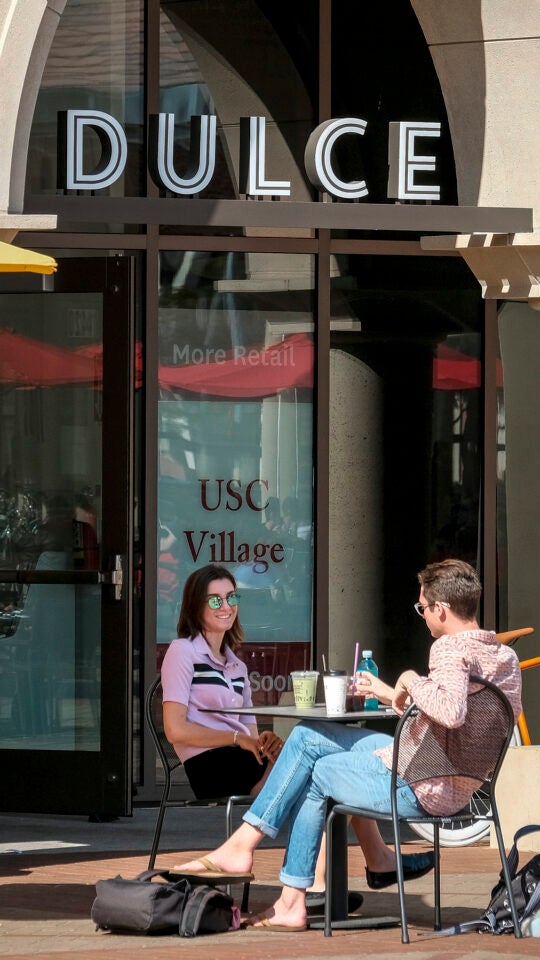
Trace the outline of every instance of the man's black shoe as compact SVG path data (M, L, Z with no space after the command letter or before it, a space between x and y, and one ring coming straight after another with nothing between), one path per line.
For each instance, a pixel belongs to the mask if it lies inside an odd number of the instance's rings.
M434 855L432 851L424 853L407 855L402 855L403 873L404 880L409 880L416 879L424 875L434 868ZM371 871L366 866L366 878L369 889L379 890L389 886L397 882L397 875L396 871L381 872Z
M324 912L325 902L325 891L311 892L306 893L306 907L308 916L320 914ZM348 891L348 912L352 913L361 907L363 902L363 897L361 893L357 891Z

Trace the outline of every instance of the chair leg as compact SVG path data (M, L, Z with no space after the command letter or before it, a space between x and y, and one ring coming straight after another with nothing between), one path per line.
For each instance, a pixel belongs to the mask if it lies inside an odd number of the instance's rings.
M332 937L332 914L333 892L333 873L331 867L333 855L333 847L334 833L333 828L336 816L335 810L331 809L326 820L326 855L325 878L325 897L324 920L324 937Z
M434 900L434 930L441 930L441 911L440 888L440 837L439 833L440 825L434 822Z
M235 796L230 796L227 801L225 810L226 822L226 835L227 839L230 837L233 831L233 808L236 802L240 802L240 799ZM248 880L243 886L243 891L241 905L241 913L247 913L248 911L250 884ZM229 883L225 888L227 894L231 896L231 887Z
M492 797L492 807L491 811L493 824L497 840L504 879L508 893L511 914L514 927L514 935L517 939L522 938L522 933L511 883L511 878L507 859L499 816L493 796Z
M149 870L154 868L155 861L160 839L167 801L168 801L171 787L171 774L169 768L164 767L165 781L157 819L148 866Z
M165 807L167 794L165 790L161 801L155 828L152 846L148 866L149 871L154 868L155 861L159 844L166 806Z
M396 804L392 802L392 816L396 862L396 868L400 909L401 931L401 939L403 944L408 944L410 941L407 922L405 903L405 897L402 856L401 852L399 822L397 814ZM392 797L393 802L395 797Z

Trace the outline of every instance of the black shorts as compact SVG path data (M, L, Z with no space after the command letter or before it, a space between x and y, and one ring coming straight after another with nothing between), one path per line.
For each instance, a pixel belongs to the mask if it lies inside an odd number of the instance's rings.
M236 795L249 795L253 787L263 776L268 762L266 758L259 764L252 753L235 746L225 746L205 751L185 761L184 766L191 787L197 799L216 799Z

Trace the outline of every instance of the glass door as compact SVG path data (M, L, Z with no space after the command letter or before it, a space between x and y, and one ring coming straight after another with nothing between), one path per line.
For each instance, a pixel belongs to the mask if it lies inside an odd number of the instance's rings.
M117 816L131 811L131 773L129 599L130 595L131 461L130 448L133 353L130 325L130 260L122 258L92 259L60 259L53 290L41 290L42 278L6 276L0 287L0 751L3 774L0 808L4 810Z

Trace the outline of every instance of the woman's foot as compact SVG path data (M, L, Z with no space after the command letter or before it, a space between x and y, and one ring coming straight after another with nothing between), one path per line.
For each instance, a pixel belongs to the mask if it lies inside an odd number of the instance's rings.
M243 926L252 929L279 929L280 931L293 930L297 932L307 927L304 891L295 890L292 895L287 892L294 888L286 888L280 898L262 914L255 914L244 922Z
M253 856L253 851L263 835L258 829L244 822L226 842L209 854L207 858L218 869L227 873L242 874L248 874L252 872ZM205 867L199 858L173 866L172 871L176 873L204 873Z
M187 878L198 878L206 880L208 883L217 882L246 882L254 879L254 875L250 872L227 871L206 857L201 855L200 859L190 862L194 866L182 865L176 865L173 869L173 873L180 874Z

